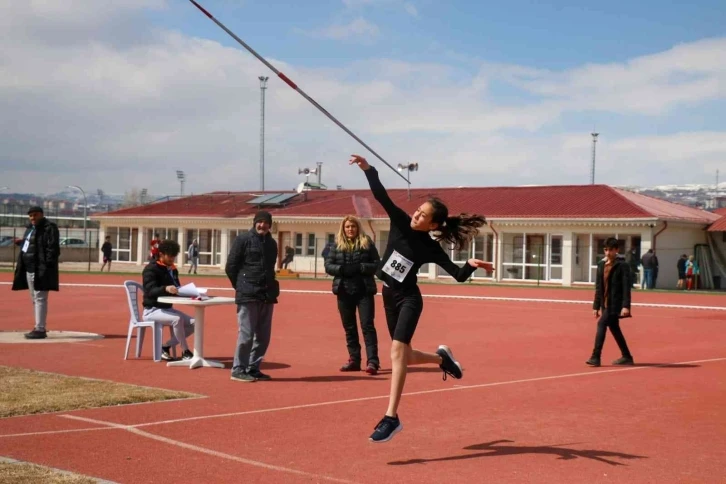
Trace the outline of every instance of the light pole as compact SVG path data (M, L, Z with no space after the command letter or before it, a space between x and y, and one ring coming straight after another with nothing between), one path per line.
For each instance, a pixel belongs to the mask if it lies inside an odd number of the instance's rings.
M269 78L265 76L259 76L261 95L261 118L260 141L260 190L263 191L265 186L264 179L264 140L265 118L265 95L266 85Z
M84 199L84 226L83 224L84 230L84 240L87 244L88 243L87 236L87 200L86 195L84 191L81 187L77 186L70 186L70 185L65 188L74 188L80 190L83 195ZM90 247L90 242L89 245Z
M88 246L88 270L90 273L91 259L91 245L87 238L87 206L88 208L87 198L84 190L79 186L70 186L70 185L65 188L74 188L80 190L83 195L84 199L84 225L83 223L84 231L84 241Z
M185 173L180 170L176 170L177 178L180 182L180 194L183 198L184 194L184 185L186 178Z
M398 164L398 171L401 172L405 170L406 172L407 188L408 200L411 201L410 186L410 171L418 171L418 163L410 163L405 165L403 164Z
M595 184L595 173L596 151L596 144L599 133L593 132L591 135L593 140L592 153L591 171L590 176L590 184Z

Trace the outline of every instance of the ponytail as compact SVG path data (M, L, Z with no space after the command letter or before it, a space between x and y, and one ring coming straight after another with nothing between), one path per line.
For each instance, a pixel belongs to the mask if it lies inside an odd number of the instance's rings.
M458 250L464 248L475 237L479 234L479 228L486 224L486 218L477 214L471 215L463 213L457 216L448 216L448 209L442 201L437 198L433 198L428 200L434 210L432 221L438 224L438 228L434 232L434 238L438 241L444 241L452 245Z

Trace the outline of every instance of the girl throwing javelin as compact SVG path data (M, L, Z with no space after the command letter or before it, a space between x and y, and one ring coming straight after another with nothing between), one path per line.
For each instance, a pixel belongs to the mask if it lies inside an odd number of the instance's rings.
M439 346L436 353L427 353L411 348L411 341L423 308L422 296L417 285L417 272L424 263L436 263L461 283L466 281L477 268L492 269L490 264L478 259L471 259L461 268L454 264L440 245L441 240L460 248L465 247L485 223L485 217L474 215L449 216L447 208L441 200L434 198L427 200L410 216L393 203L379 179L377 171L362 156L352 155L349 165L356 164L364 171L374 197L385 209L390 219L390 228L388 244L376 274L384 285L382 293L387 324L392 341L391 351L392 367L391 389L388 408L369 440L375 443L387 442L403 428L397 412L405 382L408 365L425 364L438 364L444 372L444 381L447 374L459 379L463 377L461 365L454 358L450 349L444 345Z

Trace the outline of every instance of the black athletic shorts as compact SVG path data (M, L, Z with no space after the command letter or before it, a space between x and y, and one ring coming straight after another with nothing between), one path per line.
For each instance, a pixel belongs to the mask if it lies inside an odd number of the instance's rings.
M387 324L390 336L393 340L405 343L410 345L423 308L423 300L418 286L403 292L399 292L384 284L382 293Z

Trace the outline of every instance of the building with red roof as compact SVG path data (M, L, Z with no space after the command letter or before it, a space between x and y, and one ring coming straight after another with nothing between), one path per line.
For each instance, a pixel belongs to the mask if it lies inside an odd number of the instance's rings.
M623 254L635 248L636 257L652 248L656 250L661 266L657 283L660 288L674 286L677 279L676 261L682 253L692 254L696 245L707 243L707 228L720 218L713 213L604 185L575 185L567 186L420 188L407 189L389 189L389 195L398 206L411 213L433 195L445 201L451 213L469 212L485 215L488 223L470 246L462 250L451 250L452 259L460 263L474 257L493 262L494 274L478 270L474 278L516 281L539 281L567 285L592 282L605 238L615 236L621 241ZM382 252L387 241L390 220L368 189L355 190L317 190L298 192L217 192L165 200L92 216L101 223L102 235L111 235L116 261L140 264L147 260L148 244L154 233L177 240L185 248L195 238L200 244L200 264L223 267L232 238L251 227L253 214L262 208L273 215L273 232L282 255L286 246L293 247L296 255L291 267L299 273L324 273L321 253L325 244L332 241L343 216L353 214L362 219L363 226ZM448 277L439 268L423 266L420 277L431 278Z

